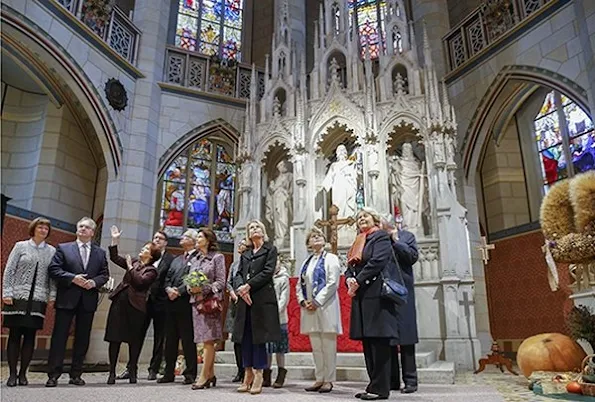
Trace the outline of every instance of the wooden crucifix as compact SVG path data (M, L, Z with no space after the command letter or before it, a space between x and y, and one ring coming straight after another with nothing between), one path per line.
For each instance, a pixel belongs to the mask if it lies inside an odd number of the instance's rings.
M320 228L328 227L330 232L330 241L332 252L333 254L337 254L338 248L338 236L337 232L339 226L355 224L356 220L352 217L338 219L339 208L333 204L329 209L329 220L323 220L319 219L313 223L314 225Z

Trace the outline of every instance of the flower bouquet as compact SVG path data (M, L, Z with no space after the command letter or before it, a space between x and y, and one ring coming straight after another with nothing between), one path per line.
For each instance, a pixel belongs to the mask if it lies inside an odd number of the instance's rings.
M195 294L201 293L203 286L209 283L209 279L203 272L197 271L193 271L183 277L183 281L186 285L190 293L194 295Z

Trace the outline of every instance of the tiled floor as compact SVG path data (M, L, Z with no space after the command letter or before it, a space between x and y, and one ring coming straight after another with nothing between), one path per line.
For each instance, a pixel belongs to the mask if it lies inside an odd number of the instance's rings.
M221 378L216 389L194 391L180 383L160 385L145 380L146 366L142 368L143 377L137 385L130 385L125 380L114 386L105 385L106 373L90 373L83 376L88 384L82 388L67 384L68 380L67 375L63 376L58 387L54 389L48 389L44 387L46 375L42 373L30 373L29 378L31 385L27 387L6 388L5 383L8 369L4 364L1 369L2 383L0 390L2 402L89 401L97 402L104 401L124 402L129 401L175 401L201 397L218 401L231 401L238 402L255 398L255 396L235 393L236 384L230 383L228 379ZM551 401L555 399L534 395L527 387L527 382L524 378L502 373L494 368L488 368L485 372L475 375L470 372L457 374L455 385L421 385L418 393L409 395L393 393L390 399L398 401L439 402L490 402ZM288 379L287 386L283 389L266 389L262 395L258 396L259 400L279 402L288 401L313 401L354 400L353 395L361 390L365 384L357 383L337 383L333 392L326 395L307 393L302 389L310 383L292 381Z

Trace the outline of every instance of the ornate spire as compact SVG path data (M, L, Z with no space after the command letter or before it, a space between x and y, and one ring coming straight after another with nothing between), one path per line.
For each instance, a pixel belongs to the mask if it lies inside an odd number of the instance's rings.
M422 21L423 27L423 44L424 62L426 67L431 67L433 64L430 45L427 30L425 19Z

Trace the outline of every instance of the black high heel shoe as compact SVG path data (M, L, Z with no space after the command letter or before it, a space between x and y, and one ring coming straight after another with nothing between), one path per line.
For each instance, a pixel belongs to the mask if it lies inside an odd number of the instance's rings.
M214 376L208 380L210 384L212 387L216 387L217 379L217 378L218 377Z
M200 384L197 383L199 382L194 383L191 388L193 390L201 389L210 388L211 384L211 379L207 379L204 383ZM215 378L215 382L216 384L216 380Z
M10 387L15 387L17 384L17 376L15 375L10 375L7 381L7 386Z
M26 386L29 384L28 381L28 380L25 374L19 374L18 379L18 385L21 386Z

